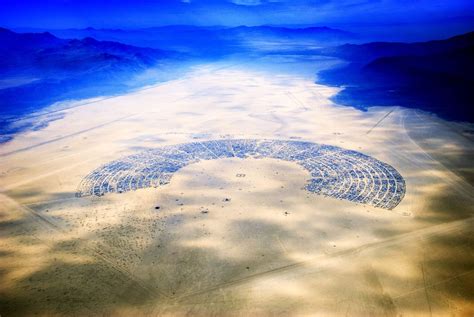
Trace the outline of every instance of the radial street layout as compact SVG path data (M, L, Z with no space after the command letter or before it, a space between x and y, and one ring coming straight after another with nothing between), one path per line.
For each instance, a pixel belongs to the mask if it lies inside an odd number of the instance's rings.
M100 196L110 192L122 193L128 191L168 184L173 173L185 166L203 160L211 160L236 157L241 159L250 158L271 158L289 161L293 161L307 169L311 176L305 188L309 191L326 196L367 204L388 209L392 209L398 205L405 193L405 183L401 175L392 167L377 160L358 152L345 150L332 146L320 145L309 142L274 140L229 140L197 142L166 147L147 151L118 160L105 165L89 174L81 183L77 196L94 195Z

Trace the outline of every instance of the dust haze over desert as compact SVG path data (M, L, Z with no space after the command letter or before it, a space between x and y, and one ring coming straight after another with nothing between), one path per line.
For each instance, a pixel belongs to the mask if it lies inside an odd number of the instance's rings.
M276 316L470 316L474 314L473 195L473 74L474 23L472 3L460 1L431 4L424 1L408 6L396 0L372 3L297 1L199 1L134 3L53 1L49 6L27 1L3 3L12 16L0 14L0 190L0 316ZM383 17L387 23L376 19L369 24L360 15L365 10ZM423 17L418 11L431 12L431 20ZM128 19L117 18L126 11Z

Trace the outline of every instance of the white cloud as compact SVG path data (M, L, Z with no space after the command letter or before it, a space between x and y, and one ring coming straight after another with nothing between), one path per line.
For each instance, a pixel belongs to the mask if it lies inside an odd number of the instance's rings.
M253 6L259 5L263 3L262 2L261 0L231 0L231 2L238 5Z

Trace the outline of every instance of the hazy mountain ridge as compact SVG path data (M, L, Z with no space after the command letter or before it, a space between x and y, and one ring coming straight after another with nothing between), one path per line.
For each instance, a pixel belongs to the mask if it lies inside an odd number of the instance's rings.
M474 93L472 89L474 85L474 31L466 34L444 40L416 43L371 43L359 45L346 45L326 50L325 54L346 59L351 63L340 68L324 71L319 74L320 81L327 84L346 87L333 99L343 104L365 109L371 106L390 106L397 105L414 108L418 108L434 112L445 118L449 119L474 122L473 106L474 102Z
M80 40L74 39L70 40L60 39L49 33L17 33L4 29L0 29L0 72L15 75L22 71L31 74L38 73L44 76L45 72L53 76L58 75L53 73L59 71L77 74L78 71L90 71L100 68L103 72L107 67L111 70L122 68L132 68L136 70L143 69L150 66L159 59L169 56L170 52L147 48L140 48L109 41L98 41L92 38L87 38Z
M380 57L401 56L405 55L414 56L420 56L432 54L438 54L448 52L453 50L460 49L470 46L474 41L474 31L468 33L456 36L443 40L436 40L424 42L405 43L401 42L374 42L362 44L346 44L338 46L329 47L320 49L319 53L323 55L328 55L337 57L354 62L367 62Z
M42 33L17 33L0 27L0 75L2 79L0 83L0 120L1 132L8 134L29 127L30 123L25 126L18 126L14 121L24 115L38 111L45 107L61 101L111 95L122 93L145 84L143 80L131 80L160 63L182 57L174 52L148 48L141 48L110 41L99 41L92 38L76 39L61 39L48 32ZM8 140L8 137L1 137L0 140Z
M289 46L294 42L299 44L318 45L341 44L353 40L357 35L342 30L325 27L294 28L271 26L249 26L227 27L218 26L210 27L183 25L167 26L125 30L121 29L97 29L93 28L75 29L49 30L53 34L61 38L80 38L92 37L99 40L105 40L116 41L130 45L178 51L206 57L221 56L231 53L238 53L244 51L265 50L264 42L277 42Z

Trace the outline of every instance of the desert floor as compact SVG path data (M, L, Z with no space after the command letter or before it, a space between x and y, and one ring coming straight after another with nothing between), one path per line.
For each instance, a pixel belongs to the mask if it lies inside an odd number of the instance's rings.
M20 134L11 141L0 146L0 315L187 315L203 315L420 316L472 316L474 312L473 194L472 125L446 122L422 111L397 107L375 107L366 112L335 104L328 99L339 90L315 84L312 74L321 61L316 59L300 66L283 59L272 69L256 66L264 64L235 61L196 66L182 78L152 86L127 95L57 105L25 120L47 121L55 117L45 128ZM355 150L374 157L395 167L406 180L406 196L396 208L388 210L317 195L302 189L308 176L306 171L294 163L271 159L224 159L191 164L176 172L168 185L124 193L82 197L75 196L79 184L88 173L107 162L145 149L186 142L230 138L305 140Z

